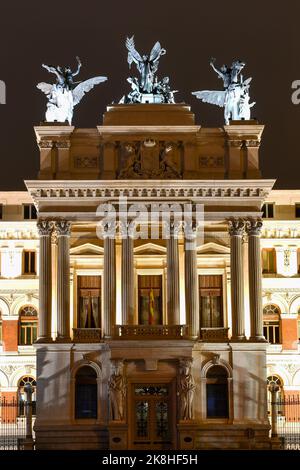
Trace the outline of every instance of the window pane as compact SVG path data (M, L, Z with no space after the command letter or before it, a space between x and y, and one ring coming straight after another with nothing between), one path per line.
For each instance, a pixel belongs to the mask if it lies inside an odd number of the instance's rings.
M30 219L30 205L27 204L23 206L24 215L24 219Z
M228 388L227 384L207 384L206 388L207 392L207 418L228 418Z
M97 419L97 384L84 384L76 383L75 404L75 419L86 419L90 418Z

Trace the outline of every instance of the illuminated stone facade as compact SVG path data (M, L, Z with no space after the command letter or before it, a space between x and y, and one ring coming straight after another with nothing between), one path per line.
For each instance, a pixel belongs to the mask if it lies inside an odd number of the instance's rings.
M37 378L36 446L40 449L70 449L249 448L249 436L256 448L270 448L266 382L268 376L280 376L285 393L298 391L300 372L297 319L300 296L298 249L300 238L294 210L298 192L272 191L274 181L261 179L259 168L259 148L263 127L255 121L234 122L223 128L207 129L196 126L190 108L184 105L116 105L108 108L101 125L94 129L77 129L62 125L35 127L41 157L39 179L25 182L29 193L23 193L18 205L28 201L38 209L38 221L18 222L7 216L0 222L1 252L0 306L2 315L1 393L16 392L18 378L27 374ZM35 347L37 355L37 376L33 370L35 361L32 346L17 346L16 335L20 328L19 308L25 305L36 306L37 296L39 300L39 332ZM191 207L191 231L188 240L183 224L176 224L172 211L169 238L162 237L164 225L161 214L167 206ZM99 209L100 203L120 217L120 199L124 207L131 206L126 225L118 218L115 237L109 237L109 225ZM26 247L37 252L36 272L27 278L19 264ZM19 366L19 375L9 379L8 365ZM142 204L148 218L141 221L138 204ZM260 222L262 207L266 203L267 217ZM144 236L136 239L131 230L144 231ZM268 345L262 337L265 333L273 344ZM161 212L158 220L153 209Z

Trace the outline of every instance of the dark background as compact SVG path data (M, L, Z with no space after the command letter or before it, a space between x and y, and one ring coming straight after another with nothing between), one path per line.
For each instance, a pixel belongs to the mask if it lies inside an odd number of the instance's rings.
M136 49L148 53L157 39L168 51L160 60L159 77L169 75L172 87L181 91L175 96L178 102L184 101L192 106L198 125L218 127L223 125L223 109L202 103L190 94L194 89L222 89L222 83L209 66L210 57L216 57L219 66L236 58L246 61L244 77L252 76L251 100L256 102L252 115L265 125L261 150L261 162L264 178L277 178L277 188L300 188L300 107L291 103L291 82L300 78L300 1L277 2L252 0L247 2L238 1L164 0L112 0L42 1L30 0L26 2L11 0L0 5L0 79L5 81L7 88L7 105L0 105L1 160L0 189L24 189L23 179L35 179L38 169L39 158L33 127L44 119L46 97L35 86L40 81L52 82L54 77L41 68L41 63L76 66L76 54L81 58L83 65L79 79L87 79L96 75L107 75L109 80L93 89L75 109L73 124L79 127L94 127L102 122L102 116L108 104L118 101L124 93L129 91L126 79L129 74L124 43L126 36L135 35Z

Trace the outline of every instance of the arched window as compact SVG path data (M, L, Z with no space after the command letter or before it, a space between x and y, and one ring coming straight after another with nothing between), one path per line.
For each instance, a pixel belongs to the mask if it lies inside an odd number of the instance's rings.
M267 341L271 344L280 344L280 318L281 310L277 305L273 304L266 304L263 309L263 315L264 335Z
M2 344L2 313L0 310L0 344Z
M30 305L26 305L21 308L19 312L19 345L32 345L36 341L37 337L37 326L38 320L37 315L38 315L37 311L35 307Z
M207 418L224 419L229 418L229 405L228 382L228 375L227 371L224 367L217 365L210 367L207 373L206 378L206 388L207 410Z
M18 387L18 396L19 412L19 416L24 416L25 414L25 408L26 394L24 389L25 385L29 384L31 385L33 389L32 400L32 414L35 415L36 413L36 380L31 376L24 376L19 380Z
M75 419L97 419L97 376L96 372L92 367L88 366L82 366L77 372L75 378Z
M279 389L276 396L277 398L277 410L278 414L283 415L284 415L284 400L283 383L282 379L279 376L275 375L270 375L272 376L268 376L267 380L268 400L268 413L270 416L271 412L271 406L272 398L270 390L270 385L276 385L280 388Z
M298 310L298 339L300 342L300 307Z

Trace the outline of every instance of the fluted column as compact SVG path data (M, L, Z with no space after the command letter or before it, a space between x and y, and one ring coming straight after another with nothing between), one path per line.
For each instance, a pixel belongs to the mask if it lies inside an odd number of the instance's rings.
M196 230L193 230L185 239L185 295L186 317L186 323L189 329L189 335L193 337L198 337L200 329L199 314L199 298L198 283L197 262L196 239Z
M171 222L170 229L170 235L167 241L167 303L168 325L180 325L180 302L179 279L179 265L178 242L178 231Z
M113 337L113 329L116 322L116 260L115 235L114 233L110 234L108 224L106 224L103 231L104 241L104 292L103 303L104 307L103 326L103 337Z
M128 228L123 228L122 251L122 255L121 266L122 272L121 276L122 284L122 288L121 292L122 298L122 324L126 325L134 324L134 239L132 230Z
M55 226L57 237L57 256L58 260L57 279L57 341L66 342L70 341L70 264L69 243L71 228L71 223L65 220L61 220L56 222L55 221Z
M262 274L261 263L260 240L261 229L263 224L260 219L248 219L246 228L248 235L248 248L249 270L249 285L250 307L250 340L255 341L264 341L265 339L263 333L263 320L262 297Z
M39 254L39 311L38 334L38 338L37 342L48 342L52 341L51 334L52 289L51 262L51 236L53 228L53 222L48 220L38 221L37 225L40 243Z
M232 340L240 341L245 339L244 303L244 293L243 270L243 254L242 256L243 249L242 247L245 224L244 220L240 219L233 219L229 221L230 247L231 279L231 298L232 320Z

